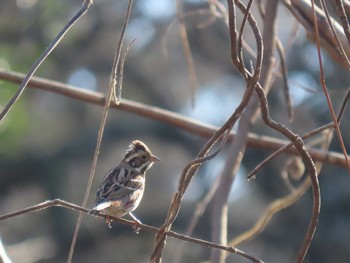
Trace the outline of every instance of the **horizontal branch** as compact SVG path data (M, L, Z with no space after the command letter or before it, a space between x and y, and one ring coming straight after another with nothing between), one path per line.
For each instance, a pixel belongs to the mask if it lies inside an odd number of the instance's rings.
M219 128L170 111L125 99L122 99L119 105L116 105L113 101L110 107L115 108L171 125L195 135L206 138L210 138ZM36 88L56 93L67 97L97 105L103 106L105 102L105 97L102 93L90 91L58 82L36 77L33 77L28 85L33 88ZM248 146L259 149L268 150L276 150L289 143L289 141L278 139L272 137L259 135L251 133L250 132L248 140ZM344 167L348 166L342 154L335 152L326 152L311 148L306 148L314 160ZM0 79L15 83L21 83L24 76L23 74L2 70L0 68ZM297 155L299 154L294 147L285 150L286 153ZM234 139L235 134L231 133L229 140Z
M0 221L11 218L21 215L46 209L52 207L62 207L87 214L97 217L105 219L108 217L102 214L90 214L91 210L75 204L63 200L57 199L53 199L55 200L50 200L10 213L4 215L0 215ZM220 245L207 241L200 239L194 238L174 232L175 231L169 231L165 233L165 234L174 238L196 244L222 250L239 255L248 259L253 262L260 263L264 262L234 247ZM114 221L134 227L135 223L136 222L130 221L122 218L118 218L107 216ZM141 229L150 232L157 232L159 229L155 227L141 223L136 226Z

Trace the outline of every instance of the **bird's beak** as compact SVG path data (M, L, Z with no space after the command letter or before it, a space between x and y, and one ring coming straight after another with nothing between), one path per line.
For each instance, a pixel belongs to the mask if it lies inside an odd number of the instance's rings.
M150 157L150 160L153 162L157 162L161 161L159 158L153 155Z

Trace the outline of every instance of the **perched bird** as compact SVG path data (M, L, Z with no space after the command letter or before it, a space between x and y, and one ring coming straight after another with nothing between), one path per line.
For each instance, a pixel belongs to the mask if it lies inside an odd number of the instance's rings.
M132 217L135 222L135 231L138 232L137 224L141 223L132 213L138 206L143 196L145 185L145 175L147 170L150 169L154 162L161 161L158 157L154 156L145 144L138 140L134 140L129 146L123 159L120 164L111 170L106 174L100 187L97 192L95 201L96 205L92 210L93 213L100 212L109 216L117 217L118 218L128 214ZM106 221L109 226L111 221L109 217L107 217Z

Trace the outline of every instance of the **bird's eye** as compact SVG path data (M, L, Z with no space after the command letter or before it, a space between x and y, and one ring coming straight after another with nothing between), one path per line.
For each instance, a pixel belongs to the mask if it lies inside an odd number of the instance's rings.
M146 155L142 155L141 158L142 160L146 160L147 158L147 156Z

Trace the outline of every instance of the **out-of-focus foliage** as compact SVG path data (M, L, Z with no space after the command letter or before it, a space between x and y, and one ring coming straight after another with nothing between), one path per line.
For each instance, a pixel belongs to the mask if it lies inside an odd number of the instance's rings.
M176 21L175 0L142 0L135 3L127 33L125 45L136 39L127 56L124 75L123 97L174 111L220 126L238 105L245 87L244 83L230 63L228 29L220 18L203 28L197 27L210 18L208 14L197 14L196 10L208 8L206 1L182 1L186 25L199 84L195 97L195 108L191 106L191 94L186 63ZM59 198L79 204L83 198L91 165L102 108L39 90L27 89L0 127L0 215L50 199ZM104 174L119 162L128 143L135 138L145 141L162 162L154 166L148 175L145 195L142 203L135 213L144 223L157 226L162 224L182 169L196 154L205 140L158 122L112 109L107 124L89 206L93 206L94 194ZM96 1L87 13L72 29L35 75L89 89L106 93L116 44L127 2L111 1ZM0 5L0 67L25 72L80 6L82 1L32 0L1 0ZM300 29L287 53L291 90L295 105L295 121L289 124L282 89L282 82L278 76L269 96L272 117L291 127L297 133L302 134L331 120L319 82L319 72L315 46L306 39L304 31ZM0 222L0 235L13 262L62 262L66 260L78 213L59 208L52 208ZM326 165L320 176L323 201L319 226L309 254L314 262L350 262L348 250L350 226L348 194L350 185L349 176L344 169ZM248 149L239 175L232 192L229 226L229 239L252 226L270 202L288 193L288 189L281 178L280 172L287 156L281 157L267 166L253 183L245 180L246 173L270 153L254 149ZM153 235L146 232L136 235L126 225L114 224L110 230L103 221L87 216L83 221L73 262L145 262L153 247ZM309 193L292 207L278 214L259 237L240 248L269 262L292 262L306 230L311 211L311 195ZM192 183L174 227L176 231L184 232L197 201L202 197L223 168L224 151L215 159L204 165ZM338 108L349 82L348 73L324 54L327 82L335 107ZM278 34L285 45L288 40L295 20L281 4L279 11ZM209 254L207 248L191 244L186 247L183 262L197 262L207 259ZM194 236L210 239L210 206L196 229ZM17 89L15 85L0 81L0 107L4 106ZM180 241L170 239L165 255L165 262L171 262ZM254 127L254 132L276 136L259 120ZM346 136L349 127L346 116L341 126ZM243 262L236 256L230 256L226 262ZM338 142L330 148L339 151ZM251 32L247 30L246 37L249 42ZM349 145L349 139L345 136L345 142Z

